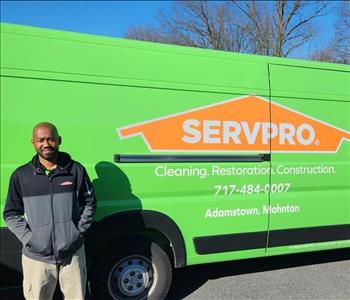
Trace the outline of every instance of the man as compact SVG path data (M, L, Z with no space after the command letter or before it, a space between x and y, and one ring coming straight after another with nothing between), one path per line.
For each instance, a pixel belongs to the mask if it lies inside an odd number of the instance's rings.
M10 181L8 194L4 211L4 218L9 228L23 244L22 262L24 279L23 286L25 299L46 300L52 299L58 279L65 298L73 300L84 299L86 280L86 272L85 253L83 241L84 234L92 223L96 207L96 203L91 184L86 171L82 165L72 160L68 154L58 151L61 140L56 127L52 124L47 122L41 122L34 127L31 141L37 153L30 162L16 169L12 175Z

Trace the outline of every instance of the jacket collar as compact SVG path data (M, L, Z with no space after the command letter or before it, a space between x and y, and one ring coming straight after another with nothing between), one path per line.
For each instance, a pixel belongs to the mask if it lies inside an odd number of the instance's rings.
M69 170L72 163L73 162L69 154L64 152L59 152L58 157L58 162L56 170L54 173L55 175L60 174L65 174L69 173ZM36 174L40 174L45 175L45 167L40 163L39 158L37 153L32 159L30 163L31 165L34 169L34 173Z

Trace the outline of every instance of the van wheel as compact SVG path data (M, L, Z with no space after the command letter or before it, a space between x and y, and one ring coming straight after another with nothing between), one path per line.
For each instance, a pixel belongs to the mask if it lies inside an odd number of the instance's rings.
M156 300L165 298L169 290L172 277L172 267L168 256L164 250L156 243L141 239L137 239L130 242L117 245L103 254L101 254L92 271L91 292L93 299L134 300L145 299L152 299Z

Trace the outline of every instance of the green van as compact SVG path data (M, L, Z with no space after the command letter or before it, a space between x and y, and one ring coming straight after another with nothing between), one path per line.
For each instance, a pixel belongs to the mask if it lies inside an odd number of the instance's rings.
M1 213L5 202L10 174L19 166L30 160L34 152L30 143L31 129L39 121L50 121L57 126L63 138L62 150L68 152L86 167L94 186L98 203L96 220L86 238L91 292L98 299L164 299L171 285L172 269L190 265L319 250L350 247L350 66L343 65L249 55L112 38L7 24L1 25ZM0 267L7 275L1 284L8 286L21 279L20 244L0 219L1 251Z

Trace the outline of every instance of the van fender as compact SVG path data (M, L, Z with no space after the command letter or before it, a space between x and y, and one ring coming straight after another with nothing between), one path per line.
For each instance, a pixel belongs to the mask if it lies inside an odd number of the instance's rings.
M122 236L126 236L132 233L137 233L147 229L155 230L163 234L169 241L173 249L174 257L174 266L177 268L186 266L186 253L184 240L181 231L173 220L168 216L160 212L148 210L132 210L128 211L118 212L108 216L98 222L94 222L94 223L89 230L85 239L86 243L87 253L92 254L97 251L103 249L109 242Z

